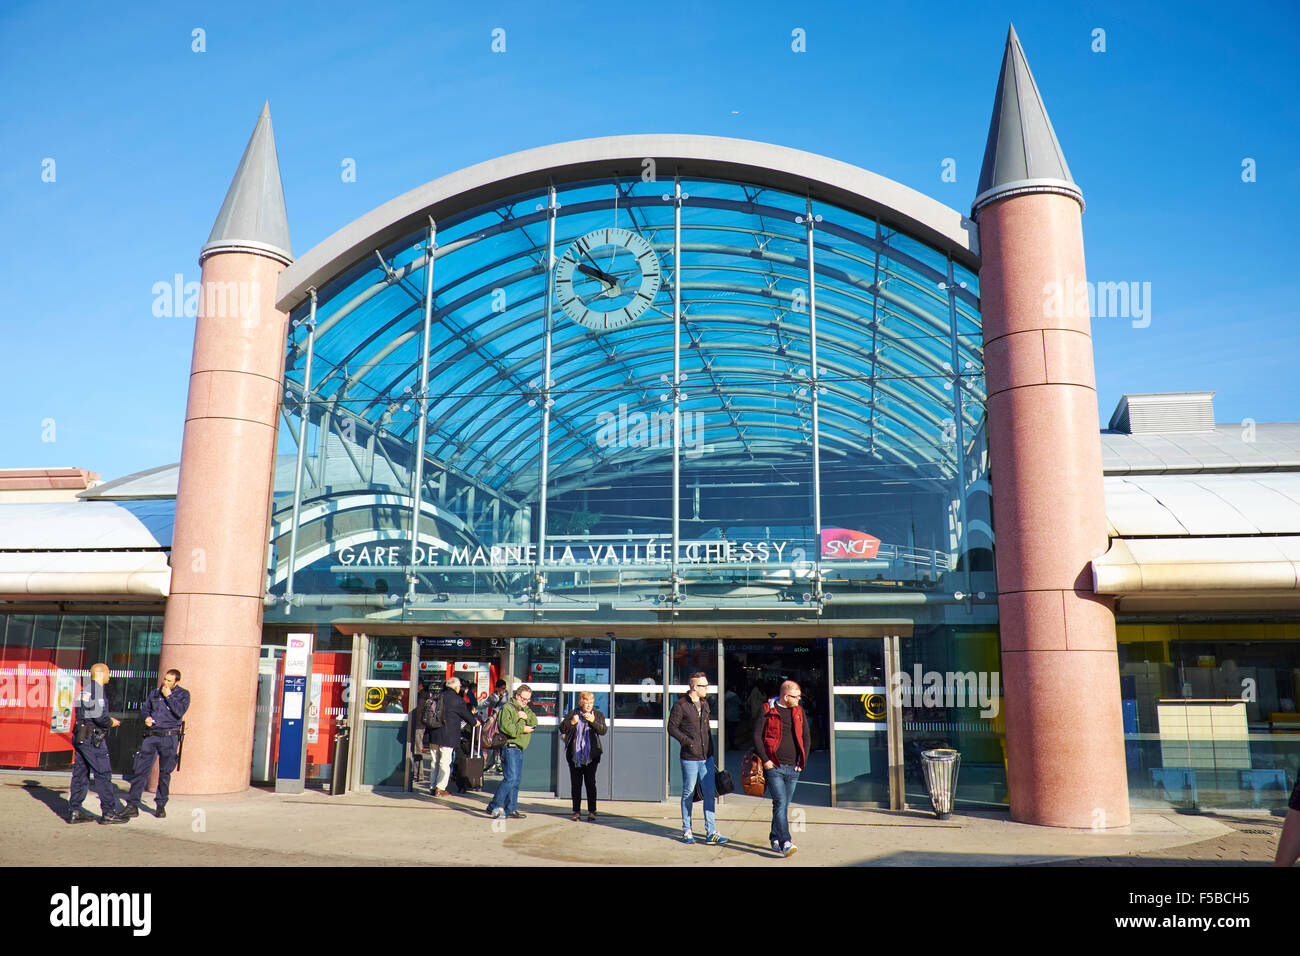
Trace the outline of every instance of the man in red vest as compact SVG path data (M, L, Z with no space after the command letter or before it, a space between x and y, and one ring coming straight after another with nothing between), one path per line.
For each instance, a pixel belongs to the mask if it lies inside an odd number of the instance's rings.
M773 851L787 858L798 850L791 840L788 821L788 808L808 755L808 740L805 716L800 704L802 693L797 682L787 680L782 683L779 694L765 704L762 717L754 724L754 748L763 759L767 789L773 800L772 824L769 837Z

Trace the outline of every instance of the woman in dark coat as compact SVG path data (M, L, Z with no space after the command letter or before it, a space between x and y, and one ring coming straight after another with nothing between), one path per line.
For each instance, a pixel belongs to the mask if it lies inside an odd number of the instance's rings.
M588 821L595 822L597 818L596 770L602 753L601 737L608 731L604 715L594 707L594 694L584 691L579 694L578 705L565 715L560 724L560 732L565 744L566 758L570 769L573 815L574 822L581 819L580 812L582 788L585 780L588 808Z

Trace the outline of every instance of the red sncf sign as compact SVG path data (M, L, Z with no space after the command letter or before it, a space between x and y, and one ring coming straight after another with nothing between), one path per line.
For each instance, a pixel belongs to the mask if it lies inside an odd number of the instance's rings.
M821 554L822 558L843 559L866 559L876 557L880 544L880 539L864 532L847 529L823 529L821 533Z

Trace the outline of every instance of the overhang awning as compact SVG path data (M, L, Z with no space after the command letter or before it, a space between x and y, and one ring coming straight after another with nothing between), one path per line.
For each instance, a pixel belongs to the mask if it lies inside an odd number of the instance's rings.
M1203 596L1209 591L1238 596L1282 592L1300 596L1300 535L1290 536L1135 538L1115 538L1106 554L1092 562L1093 584L1096 593L1116 596L1179 593Z
M160 552L12 552L0 553L0 598L42 597L66 599L103 598L165 598L169 595L170 575L167 554Z

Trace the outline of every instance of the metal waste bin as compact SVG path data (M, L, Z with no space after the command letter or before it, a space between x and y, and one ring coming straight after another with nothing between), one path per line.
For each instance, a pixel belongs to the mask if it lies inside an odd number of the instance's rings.
M346 720L338 722L335 738L330 787L331 796L343 794L346 789L347 769L350 747L350 732Z
M922 751L922 766L932 805L938 819L945 820L949 818L953 806L954 796L960 765L960 755L958 751L949 749L937 749Z

